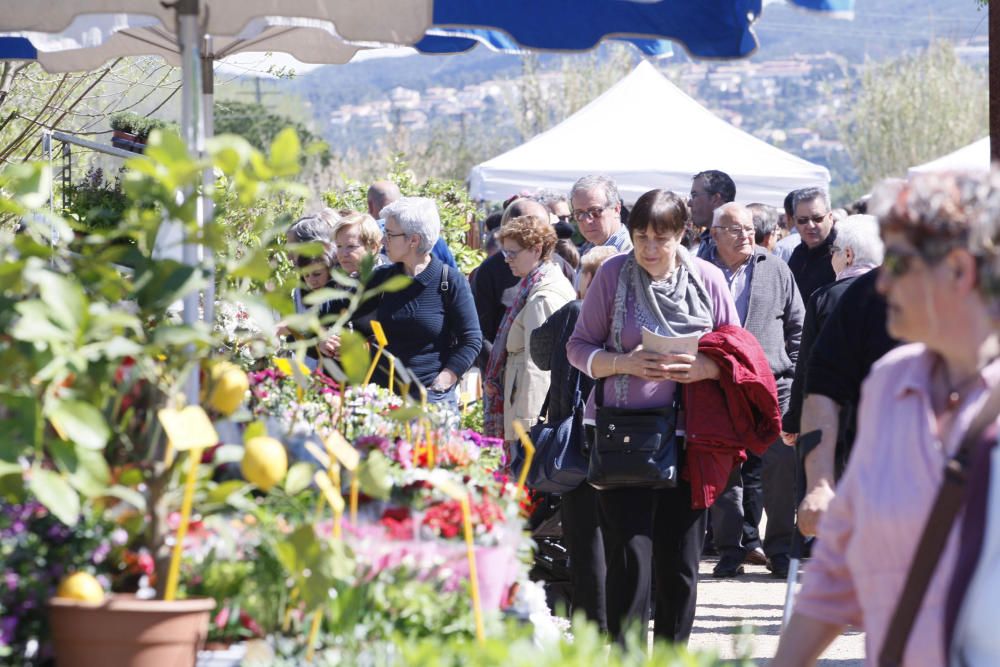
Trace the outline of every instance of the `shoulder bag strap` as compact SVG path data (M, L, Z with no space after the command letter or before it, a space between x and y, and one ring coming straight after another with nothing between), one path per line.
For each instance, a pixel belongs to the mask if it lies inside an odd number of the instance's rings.
M879 667L897 667L901 665L906 644L930 581L938 563L956 517L965 499L963 493L967 479L967 469L972 451L982 438L984 433L1000 412L1000 385L992 389L984 405L964 435L957 452L948 462L945 468L943 481L938 491L929 517L924 527L899 600L896 605L879 657Z

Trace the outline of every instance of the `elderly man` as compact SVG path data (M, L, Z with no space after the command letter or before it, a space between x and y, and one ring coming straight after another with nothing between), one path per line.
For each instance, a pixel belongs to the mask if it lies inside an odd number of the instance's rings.
M762 203L754 203L746 205L753 215L755 231L754 241L755 245L773 253L779 239L780 231L778 224L779 216L778 209Z
M814 291L820 287L832 283L836 278L830 259L830 249L836 239L835 221L831 211L827 193L824 189L812 187L796 190L793 195L793 204L794 220L801 242L793 251L788 261L788 265L794 276L803 300L807 301Z
M401 198L401 192L398 187L390 181L376 181L369 188L367 192L367 199L368 213L379 222L380 227L384 228L384 220L380 220L380 212L387 206ZM444 264L457 269L457 264L443 236L439 236L430 253Z
M777 381L780 406L783 411L787 408L801 337L804 307L793 277L787 265L774 255L754 245L755 229L751 210L734 203L727 203L716 209L710 230L713 242L709 258L725 273L742 324L761 344ZM795 528L795 481L797 462L794 449L781 445L780 439L777 446L771 446L761 459L749 453L747 462L733 470L728 487L711 510L715 545L721 556L712 574L717 577L732 577L743 573L743 560L760 556L761 545L757 532L761 496L768 519L763 548L776 578L787 577L790 545Z
M621 219L622 201L614 181L607 176L589 175L581 178L573 185L570 195L572 214L580 232L586 241L580 248L581 256L595 246L607 245L614 247L621 252L629 252L633 248L630 236Z
M734 201L736 192L735 184L730 176L724 172L717 170L708 170L696 174L693 178L688 204L690 209L692 226L699 235L699 242L697 248L692 250L702 259L708 259L711 253L712 243L710 228L713 222L713 212L724 204Z

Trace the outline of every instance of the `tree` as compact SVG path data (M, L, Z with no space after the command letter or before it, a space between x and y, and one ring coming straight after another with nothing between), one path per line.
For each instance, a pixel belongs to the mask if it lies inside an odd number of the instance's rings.
M323 166L328 166L331 157L329 149L322 140L301 124L289 118L272 112L260 104L230 101L217 103L215 107L214 129L217 134L235 134L243 137L252 145L261 150L266 150L282 130L291 126L296 132L304 146L315 146L314 155Z
M934 42L923 52L882 64L869 64L861 75L859 95L840 129L841 137L852 157L863 186L869 188L884 177L904 177L908 167L925 162L972 142L988 133L988 97L985 73L973 69L960 61L950 43Z

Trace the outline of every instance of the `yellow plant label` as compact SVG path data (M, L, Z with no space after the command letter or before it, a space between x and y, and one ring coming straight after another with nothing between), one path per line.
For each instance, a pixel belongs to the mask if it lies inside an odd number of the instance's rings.
M334 511L338 516L342 514L345 508L345 502L340 492L334 486L326 473L322 471L317 471L314 475L314 481L322 492Z
M379 321L373 320L369 323L373 333L379 346L384 348L387 344L387 339L382 326Z
M356 470L360 461L360 453L346 439L339 430L335 429L327 439L325 443L328 451L348 470L352 472Z
M272 361L275 368L287 376L294 376L295 372L292 366L292 360L284 357L274 357ZM310 375L311 371L306 365L300 362L296 362L300 374L306 376Z
M209 417L200 406L188 406L180 410L168 408L159 410L157 414L166 434L174 449L181 451L199 448L211 447L219 443L219 437Z
M327 469L330 467L331 460L329 455L313 442L309 441L305 445L306 450L317 459L322 468Z

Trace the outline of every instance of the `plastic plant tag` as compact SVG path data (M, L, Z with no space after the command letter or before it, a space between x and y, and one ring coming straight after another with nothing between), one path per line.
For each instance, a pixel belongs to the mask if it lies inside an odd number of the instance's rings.
M174 450L183 451L193 449L211 447L219 443L219 437L209 417L200 406L188 406L180 410L165 408L158 411L158 417Z
M333 430L325 442L327 450L333 456L348 470L354 472L357 468L360 461L360 454L346 439L339 430Z
M525 461L520 473L517 485L517 490L519 494L523 491L526 478L534 457L535 449L528 434L525 430L523 426L518 420L514 420L513 427L525 450Z
M379 347L383 347L387 346L387 339L382 326L379 321L373 320L369 323Z
M336 520L339 520L339 517L343 512L345 508L345 502L340 492L335 488L328 475L322 471L317 471L314 475L313 479L322 492L327 501L331 506L335 514Z

